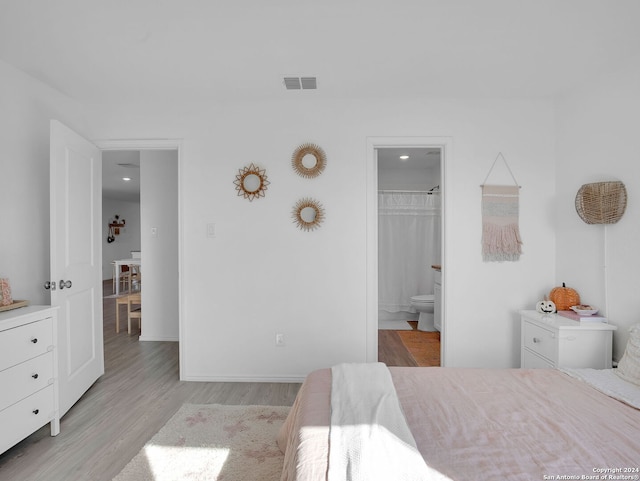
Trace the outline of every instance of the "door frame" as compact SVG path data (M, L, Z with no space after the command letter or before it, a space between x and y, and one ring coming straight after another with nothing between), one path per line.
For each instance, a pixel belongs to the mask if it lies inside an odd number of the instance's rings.
M367 215L366 242L366 264L367 268L366 291L366 357L368 362L378 362L378 195L378 172L377 149L402 147L411 148L439 148L441 152L440 179L442 215L441 243L442 267L442 317L448 321L443 323L441 335L441 367L451 365L453 357L449 332L453 332L450 324L451 320L446 318L447 306L447 279L446 275L447 255L446 243L447 235L447 227L446 216L449 194L447 180L453 156L453 139L449 137L371 137L367 137L366 168Z
M184 313L184 290L183 285L184 273L184 258L183 254L184 248L184 222L182 192L183 192L183 161L182 157L183 143L182 139L144 139L108 140L93 140L94 144L102 151L135 150L139 151L146 150L177 150L178 174L178 289L178 313L179 317L178 321L179 337L179 364L180 380L184 380L184 368L185 364L184 359L183 342L185 338Z

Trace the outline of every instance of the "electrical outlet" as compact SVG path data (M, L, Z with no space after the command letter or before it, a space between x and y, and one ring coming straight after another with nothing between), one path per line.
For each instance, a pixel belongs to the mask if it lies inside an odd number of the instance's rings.
M215 223L208 223L207 226L207 237L210 238L214 238L216 237L215 228Z
M284 338L284 334L280 333L277 333L275 337L275 342L276 346L284 346L285 344Z

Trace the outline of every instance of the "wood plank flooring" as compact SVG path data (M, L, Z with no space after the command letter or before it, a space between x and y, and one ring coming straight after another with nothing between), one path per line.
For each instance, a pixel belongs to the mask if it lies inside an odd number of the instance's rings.
M70 410L61 420L61 433L55 437L49 436L49 424L0 456L0 480L39 481L107 481L113 478L184 403L291 405L300 386L296 383L207 383L179 381L178 342L138 342L138 334L128 335L125 329L115 334L115 299L104 299L104 314L105 373ZM105 285L105 294L111 294L111 283Z
M440 366L440 337L438 332L425 332L417 330L417 322L408 322L413 326L413 331L378 330L378 360L389 366L414 367L427 367ZM409 336L405 335L408 333L412 334Z

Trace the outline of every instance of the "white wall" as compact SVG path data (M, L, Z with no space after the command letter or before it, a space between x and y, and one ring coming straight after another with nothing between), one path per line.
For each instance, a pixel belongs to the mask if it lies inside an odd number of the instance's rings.
M131 251L141 251L141 246L140 202L123 201L109 198L103 198L103 207L102 222L103 228L102 235L103 279L111 279L113 270L111 262L118 259L126 259L131 257ZM108 224L113 219L116 214L122 219L126 220L125 227L120 229L120 234L116 236L114 242L108 244L107 239L109 232Z
M557 254L556 285L564 281L580 293L582 301L600 307L612 323L619 327L614 334L614 359L620 359L628 338L628 327L640 321L640 298L637 293L640 268L640 230L638 226L640 211L636 200L640 197L640 186L638 182L638 141L640 102L640 59L636 58L629 62L627 68L606 74L593 80L579 90L565 97L558 105L557 156ZM574 205L575 195L582 184L608 180L621 180L626 186L628 202L626 213L618 223L609 226L584 224L577 214Z
M378 188L382 190L417 190L426 191L440 184L440 171L439 166L426 166L414 168L403 168L400 163L398 168L378 168Z
M312 370L343 361L363 361L366 357L367 322L366 317L366 188L367 136L451 136L454 143L454 154L445 168L451 202L446 215L448 238L447 299L456 366L519 366L519 309L533 307L553 282L555 261L553 227L554 173L554 120L551 102L535 100L328 99L305 94L276 101L226 105L201 106L202 114L164 112L161 105L152 113L102 105L89 108L93 138L181 138L185 144L182 160L183 272L182 368L185 379L298 379ZM499 150L504 153L522 186L521 227L525 252L520 263L486 264L481 261L480 185ZM303 179L294 173L289 162L294 149L303 142L315 142L325 149L328 159L326 171L316 179ZM233 181L239 169L253 162L265 169L271 183L265 197L250 202L236 195ZM313 196L323 203L328 217L320 229L312 232L299 231L291 221L291 208L303 196ZM217 238L206 238L206 223L216 222ZM286 347L275 347L275 333L284 333Z
M177 341L179 330L179 269L178 265L179 253L178 178L178 164L177 151L142 150L140 154L141 209L142 281L142 328L141 341ZM151 231L155 228L155 236Z
M32 304L48 304L50 300L49 292L43 289L43 284L49 277L49 127L51 118L55 118L81 132L83 127L82 109L79 104L6 64L0 60L0 158L0 249L0 277L10 277L14 299L27 299Z

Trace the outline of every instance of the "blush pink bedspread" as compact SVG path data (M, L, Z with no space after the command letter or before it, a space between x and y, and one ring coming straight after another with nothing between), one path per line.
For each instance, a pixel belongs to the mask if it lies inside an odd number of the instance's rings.
M600 468L640 468L640 410L611 398L582 382L556 370L531 369L389 368L406 417L419 449L428 465L455 480L539 480L562 476L595 476ZM331 370L325 369L311 373L306 380L279 435L278 442L285 455L282 481L326 481L330 412Z

